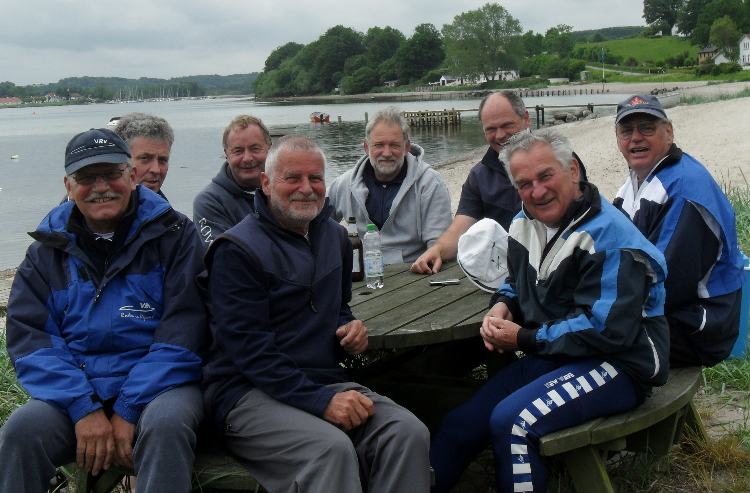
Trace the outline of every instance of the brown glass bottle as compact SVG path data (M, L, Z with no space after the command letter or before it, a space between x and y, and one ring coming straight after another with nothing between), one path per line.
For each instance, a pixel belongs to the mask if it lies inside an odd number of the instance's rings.
M347 220L347 228L349 239L352 245L353 252L352 275L352 281L356 282L364 280L364 255L362 242L358 235L356 224L356 219L350 216Z

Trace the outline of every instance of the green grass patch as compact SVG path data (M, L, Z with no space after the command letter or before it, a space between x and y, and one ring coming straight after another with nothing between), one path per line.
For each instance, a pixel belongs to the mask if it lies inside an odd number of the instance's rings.
M691 45L689 40L685 38L669 36L655 38L646 38L640 37L628 38L592 43L582 43L575 46L574 50L579 47L604 49L612 54L626 60L632 57L640 64L647 65L661 65L665 59L679 55L687 51L691 59L697 61L698 47Z
M0 333L0 424L5 422L12 412L27 401L29 396L17 382L16 375L9 358L7 354L5 334Z

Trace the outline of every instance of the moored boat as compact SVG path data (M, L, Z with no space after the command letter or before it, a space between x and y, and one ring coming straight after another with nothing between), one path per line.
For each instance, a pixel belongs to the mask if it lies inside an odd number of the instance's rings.
M326 113L320 112L313 112L310 116L311 122L316 123L329 123L330 121L330 115Z

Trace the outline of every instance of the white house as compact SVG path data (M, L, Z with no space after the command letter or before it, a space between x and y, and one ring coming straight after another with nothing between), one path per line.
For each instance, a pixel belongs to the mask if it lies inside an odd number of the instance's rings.
M467 77L456 77L448 74L441 76L439 82L441 86L464 85L476 85L484 83L488 81L486 77L482 74L475 78ZM518 72L514 70L498 70L495 74L495 79L493 80L507 81L517 80L519 77Z
M742 36L739 42L739 62L743 69L744 70L750 70L750 32Z

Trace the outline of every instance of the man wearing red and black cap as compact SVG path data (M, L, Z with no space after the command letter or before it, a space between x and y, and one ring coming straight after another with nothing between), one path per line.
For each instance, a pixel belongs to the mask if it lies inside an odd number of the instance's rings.
M670 366L713 365L729 356L737 337L741 296L743 263L737 243L734 211L720 187L702 164L674 144L674 129L658 99L651 95L635 95L618 104L615 129L618 146L629 166L630 175L617 194L614 204L629 216L641 232L663 252L667 261L668 275L665 283L666 293L665 313L670 327Z
M64 183L71 199L52 210L31 235L34 239L14 279L7 310L7 347L19 382L32 398L14 412L0 430L0 492L46 491L57 466L76 460L84 470L96 474L114 464L136 469L139 491L189 491L197 427L203 415L201 395L197 385L201 375L201 349L207 328L205 312L193 277L202 270L202 249L196 229L187 217L173 210L167 201L136 183L127 144L109 129L92 129L74 136L66 148Z

